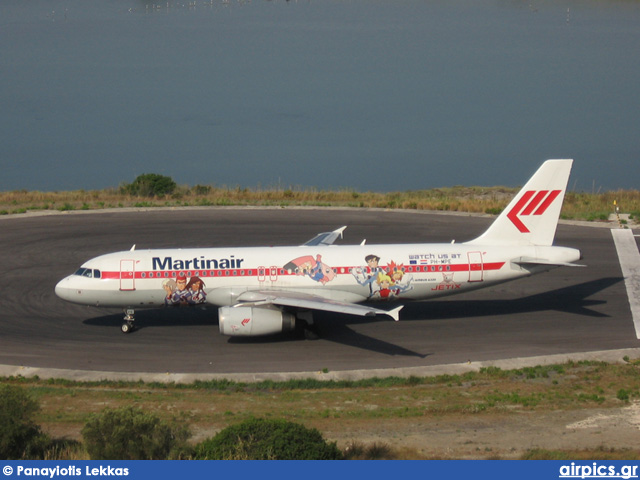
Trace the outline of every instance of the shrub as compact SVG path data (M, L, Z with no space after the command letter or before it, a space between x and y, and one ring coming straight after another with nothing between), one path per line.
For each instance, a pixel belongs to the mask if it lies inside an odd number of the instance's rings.
M123 193L135 196L145 197L149 197L169 195L173 193L177 186L177 184L169 177L157 174L141 174L130 184L124 185L121 189Z
M197 184L193 187L193 193L196 195L207 195L211 193L212 187L210 186L205 186Z
M625 389L619 389L616 395L616 398L619 400L626 402L628 402L630 397L630 392Z
M103 412L93 415L82 430L82 434L87 451L91 459L108 460L147 460L168 459L171 454L175 456L178 449L182 448L189 434L186 428L172 426L155 415L134 407L126 407L115 409L106 408Z
M388 444L375 442L372 444L366 446L357 441L353 441L345 447L344 454L345 458L349 460L387 460L396 459L397 457L394 451Z
M41 433L39 426L35 424L32 417L39 409L39 404L34 400L21 388L8 385L0 385L0 459L20 459L37 457L46 446L48 442L47 437Z
M335 443L327 443L318 430L307 428L299 424L283 420L269 419L257 419L253 418L236 425L229 426L212 438L206 440L195 447L195 459L240 459L263 460L271 459L276 460L330 460L341 459L342 455Z

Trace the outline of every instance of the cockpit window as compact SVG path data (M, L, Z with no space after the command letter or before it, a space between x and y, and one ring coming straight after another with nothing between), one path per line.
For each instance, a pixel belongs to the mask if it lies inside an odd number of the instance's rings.
M88 278L101 278L101 274L100 270L85 268L79 268L75 273L75 275L82 276Z

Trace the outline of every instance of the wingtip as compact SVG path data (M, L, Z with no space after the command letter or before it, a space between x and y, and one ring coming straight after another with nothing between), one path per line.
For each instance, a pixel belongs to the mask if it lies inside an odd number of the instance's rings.
M399 321L399 313L402 309L405 306L403 305L386 312L386 314L392 317L396 322Z

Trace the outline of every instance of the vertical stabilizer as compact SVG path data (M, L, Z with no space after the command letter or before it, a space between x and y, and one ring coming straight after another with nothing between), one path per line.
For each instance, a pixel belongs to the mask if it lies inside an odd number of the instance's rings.
M573 161L570 159L546 160L484 234L468 243L478 245L533 245L548 246L552 245Z

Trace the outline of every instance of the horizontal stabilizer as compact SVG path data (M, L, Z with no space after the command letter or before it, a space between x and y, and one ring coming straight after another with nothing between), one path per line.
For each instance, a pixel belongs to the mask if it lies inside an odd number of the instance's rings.
M522 257L519 259L512 262L521 266L534 265L541 265L563 267L586 267L586 265L578 264L567 262L550 261L543 259L538 259L527 257Z

